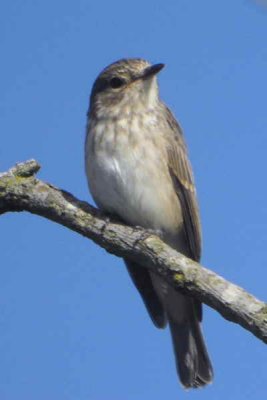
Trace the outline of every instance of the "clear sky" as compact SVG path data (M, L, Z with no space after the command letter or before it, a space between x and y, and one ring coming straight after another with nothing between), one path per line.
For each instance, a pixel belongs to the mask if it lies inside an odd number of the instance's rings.
M167 65L159 77L162 98L171 107L184 129L195 174L201 210L204 240L202 263L225 277L242 286L261 299L266 299L267 261L266 149L267 145L267 10L262 1L245 0L203 1L174 0L98 1L83 0L69 1L14 0L1 2L0 9L0 144L0 170L4 171L19 161L36 158L42 166L39 177L71 192L78 197L91 202L84 173L83 150L86 114L91 86L98 72L111 62L123 57L143 57L154 63L163 62ZM0 400L68 400L219 399L262 399L266 397L267 349L265 345L238 326L224 320L218 313L205 307L204 330L215 371L215 381L210 387L197 391L183 391L177 381L169 332L156 330L152 325L120 259L114 257L84 238L52 222L25 213L0 216L1 252L0 289Z

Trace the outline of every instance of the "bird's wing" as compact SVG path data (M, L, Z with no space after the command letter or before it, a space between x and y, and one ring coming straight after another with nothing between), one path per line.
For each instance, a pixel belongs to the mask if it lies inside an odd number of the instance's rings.
M166 315L164 308L157 293L154 288L149 271L145 268L129 260L125 259L125 263L130 276L134 284L139 292L141 296L145 306L150 316L152 321L156 327L160 328L164 328L167 322Z
M167 122L170 129L170 133L167 144L168 162L170 173L174 182L175 188L181 204L184 222L185 231L188 241L190 252L190 257L196 261L200 261L201 249L201 229L198 205L197 201L193 175L191 165L187 153L186 145L183 137L182 130L169 109L166 107L165 111L167 115Z

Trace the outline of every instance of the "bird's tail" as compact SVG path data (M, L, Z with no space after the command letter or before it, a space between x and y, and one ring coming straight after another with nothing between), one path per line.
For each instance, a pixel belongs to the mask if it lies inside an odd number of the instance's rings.
M168 317L175 355L177 372L179 374L182 385L186 388L197 388L203 386L212 382L213 376L213 371L202 333L200 323L196 314L196 307L192 299L185 297L182 305L187 309L184 315L187 318L178 322L169 315Z

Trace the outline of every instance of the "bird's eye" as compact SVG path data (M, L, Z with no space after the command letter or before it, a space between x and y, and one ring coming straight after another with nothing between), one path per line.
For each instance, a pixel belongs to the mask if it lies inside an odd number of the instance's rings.
M123 86L125 82L124 80L117 77L115 77L111 79L109 83L110 83L111 88L115 89L119 88Z

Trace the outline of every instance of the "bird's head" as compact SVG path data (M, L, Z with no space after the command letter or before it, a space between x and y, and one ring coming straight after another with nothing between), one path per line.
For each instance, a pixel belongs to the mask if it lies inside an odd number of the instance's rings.
M158 87L156 75L164 66L164 64L158 64L152 65L142 59L122 59L106 67L99 75L94 83L91 94L90 101L89 115L93 115L99 118L115 118L124 115L128 115L134 112L144 112L154 107L159 100L158 93Z

